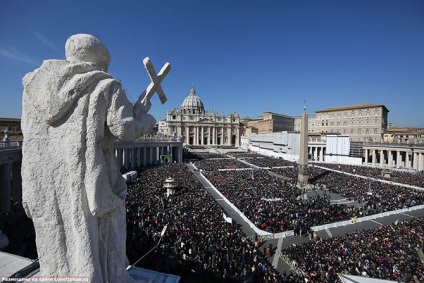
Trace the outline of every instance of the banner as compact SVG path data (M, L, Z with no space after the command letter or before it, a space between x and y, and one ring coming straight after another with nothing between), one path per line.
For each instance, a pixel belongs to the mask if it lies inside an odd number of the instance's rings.
M232 224L232 218L230 217L228 217L224 214L226 213L223 213L223 217L225 221L231 224Z

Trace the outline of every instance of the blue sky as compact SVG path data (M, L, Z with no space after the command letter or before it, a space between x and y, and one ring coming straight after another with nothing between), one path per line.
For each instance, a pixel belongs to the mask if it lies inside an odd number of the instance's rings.
M109 72L123 83L130 101L134 101L150 82L142 63L143 57L150 57L157 71L167 62L171 63L172 69L162 86L169 100L163 106L157 97L153 97L151 113L159 120L164 119L167 110L180 106L193 84L206 109L227 114L235 110L243 117L255 118L265 111L300 116L305 98L309 113L329 107L363 103L384 104L389 110L389 121L398 126L424 127L424 0L372 1L301 0L285 1L280 0L198 1L189 0L133 1L46 1L1 0L0 5L0 117L21 117L22 76L40 66L44 59L64 59L64 44L69 36L76 33L91 33L104 42L112 54L112 61Z

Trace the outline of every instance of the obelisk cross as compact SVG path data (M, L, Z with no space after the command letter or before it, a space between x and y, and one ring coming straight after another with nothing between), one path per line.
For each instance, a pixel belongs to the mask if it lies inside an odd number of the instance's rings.
M145 92L144 101L150 101L151 97L153 96L155 92L157 93L162 104L164 104L167 100L167 98L160 84L164 80L165 76L170 72L171 66L168 62L162 68L158 74L157 75L152 64L149 57L145 57L147 58L144 58L143 63L149 76L151 80L151 82L147 88Z

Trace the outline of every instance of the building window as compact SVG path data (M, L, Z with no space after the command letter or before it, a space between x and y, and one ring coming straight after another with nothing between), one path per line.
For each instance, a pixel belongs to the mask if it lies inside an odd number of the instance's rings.
M172 119L175 120L176 119L176 115L172 115Z
M378 129L375 128L374 130L374 134L377 134L378 133Z
M369 134L369 129L367 127L366 132L366 134Z

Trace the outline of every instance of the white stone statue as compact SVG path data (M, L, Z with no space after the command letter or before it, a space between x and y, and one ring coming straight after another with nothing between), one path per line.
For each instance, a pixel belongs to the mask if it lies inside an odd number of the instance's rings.
M95 37L85 34L78 34L70 37L66 43L66 60L46 60L40 67L24 77L22 128L24 137L22 166L23 202L27 215L34 221L41 276L67 276L88 277L90 282L125 282L130 280L126 270L128 263L125 246L126 240L126 220L125 199L127 188L117 165L112 143L117 139L127 142L131 142L152 129L156 121L148 112L150 108L150 98L143 97L144 91L134 106L128 100L120 83L106 72L112 57L107 48Z

